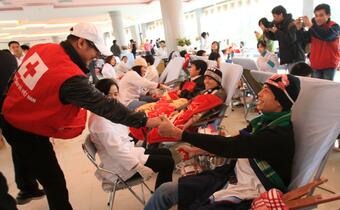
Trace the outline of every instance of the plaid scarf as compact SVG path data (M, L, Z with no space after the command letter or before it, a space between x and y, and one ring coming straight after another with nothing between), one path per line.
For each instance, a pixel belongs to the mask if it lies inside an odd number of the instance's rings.
M279 126L283 127L290 126L291 124L290 117L291 119L291 113L290 111L288 112L268 113L264 113L263 115L252 120L250 123L252 127L252 134L255 134L260 131L266 128L274 127L275 126ZM270 182L272 184L277 188L284 192L287 192L288 190L287 186L285 185L283 181L280 177L274 170L266 161L262 160L253 159L256 165L260 170L263 174Z

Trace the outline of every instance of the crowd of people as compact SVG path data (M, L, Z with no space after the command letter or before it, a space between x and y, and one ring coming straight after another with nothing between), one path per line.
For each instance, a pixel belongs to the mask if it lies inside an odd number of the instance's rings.
M300 76L332 80L339 65L339 25L330 19L331 13L329 5L320 3L314 10L315 17L311 19L305 16L294 19L282 5L272 9L273 21L261 17L258 24L263 33L255 31L259 55L256 62L259 70L276 73L282 65L290 74L274 74L265 83L258 95L259 101L256 108L263 114L250 121L248 125L232 136L200 134L193 125L204 115L220 107L227 97L222 81L221 62L231 62L235 52L243 51L244 41L237 49L232 46L222 49L218 41L209 42L209 32L202 32L200 49L193 52L182 51L169 53L164 40L147 40L139 47L131 38L129 46L120 46L116 39L108 51L99 31L93 24L81 23L74 26L65 40L58 44L38 44L30 48L15 41L8 42L9 52L0 51L1 75L1 124L2 134L11 147L15 174L15 181L19 192L15 200L7 194L8 188L5 179L0 172L0 207L14 210L16 204L21 205L46 195L50 210L72 210L63 172L56 157L50 138L70 139L81 134L87 121L91 140L96 148L103 167L119 175L125 180L138 176L146 180L156 173L155 192L145 206L145 210L157 210L168 209L177 204L179 209L249 209L253 199L274 188L286 193L290 182L294 153L294 132L291 120L291 109L298 97L300 90ZM177 148L183 158L206 154L211 154L234 159L220 167L194 175L179 178L178 182L173 181L174 160L170 150L156 146L145 148L136 146L135 141L148 139L149 145L165 141L186 142L193 146L183 145ZM173 90L159 81L159 73L154 65L155 57L167 62L178 55L185 59L182 69L187 79ZM104 183L111 183L115 176L96 172L97 178ZM191 60L190 53L205 59ZM206 60L214 61L217 65L210 67ZM279 46L278 53L274 48L276 40ZM88 75L92 76L92 85L89 81ZM43 188L39 188L38 181Z

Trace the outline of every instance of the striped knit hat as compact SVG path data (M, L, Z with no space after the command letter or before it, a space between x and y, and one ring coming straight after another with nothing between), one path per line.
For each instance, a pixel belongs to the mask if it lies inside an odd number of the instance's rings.
M205 71L204 76L208 76L215 80L218 84L219 83L220 86L222 82L222 72L216 67L211 67L209 68Z

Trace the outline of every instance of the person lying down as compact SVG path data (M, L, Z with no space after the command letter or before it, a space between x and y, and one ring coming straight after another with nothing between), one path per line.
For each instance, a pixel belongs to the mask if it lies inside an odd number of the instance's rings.
M170 118L174 125L179 128L183 130L187 129L194 123L204 114L213 109L218 107L223 104L227 96L224 90L221 85L222 77L222 73L219 69L215 68L211 68L204 72L204 80L205 90L200 94L189 101L183 105L183 99L179 99L175 96L167 96L176 100L167 101L169 100L163 98L159 102L143 106L147 109L147 113L148 117L158 117L164 115ZM146 132L146 138L148 143L151 144L163 141L174 141L174 139L170 137L163 137L159 136L158 132L158 128L154 128L149 131L145 128L136 129L134 128L130 128L131 133L136 139L141 140L146 140L144 135ZM144 111L142 106L140 107L139 111ZM186 101L184 98L184 103Z
M286 192L291 179L291 175L294 153L294 133L291 118L291 108L297 99L300 91L300 82L298 78L291 75L281 75L275 74L265 82L263 89L259 93L259 102L256 106L263 114L250 122L248 126L240 131L238 135L231 137L194 133L182 130L173 125L167 118L163 117L158 130L161 136L165 136L191 144L196 147L180 147L181 152L191 156L207 152L226 158L234 158L235 160L212 170L204 171L197 175L186 176L179 179L178 183L170 182L162 184L155 192L145 206L145 210L161 210L170 209L173 205L178 204L178 210L213 210L250 209L252 200L260 196L260 194L273 188Z

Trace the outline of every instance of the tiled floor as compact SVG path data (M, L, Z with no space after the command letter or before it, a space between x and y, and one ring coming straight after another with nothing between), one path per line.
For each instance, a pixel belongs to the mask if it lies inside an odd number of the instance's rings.
M106 203L107 201L107 194L103 192L99 183L94 176L94 168L84 155L81 146L84 135L71 140L55 140L55 150L60 164L65 174L70 196L70 200L75 210L98 210L107 209ZM332 152L325 169L323 176L328 178L329 182L325 186L327 188L339 193L340 191L340 182L339 178L340 170L340 152ZM0 171L2 171L7 178L8 184L9 184L10 194L16 195L18 191L15 186L12 162L10 154L10 147L7 145L6 147L0 150ZM138 210L143 208L133 196L126 190L117 192L114 208L120 210ZM244 126L245 122L242 108L235 108L235 111L230 114L229 117L224 120L223 124L227 129L227 131L232 132ZM47 202L45 198L44 199L33 201L28 204L19 207L20 210L44 210L48 209ZM320 205L317 209L328 210L340 210L340 201L327 204ZM153 178L146 183L153 188L154 178ZM317 190L318 193L327 194L323 191ZM148 199L150 195L146 192L146 198ZM179 175L174 174L175 180ZM135 190L140 191L139 187Z

